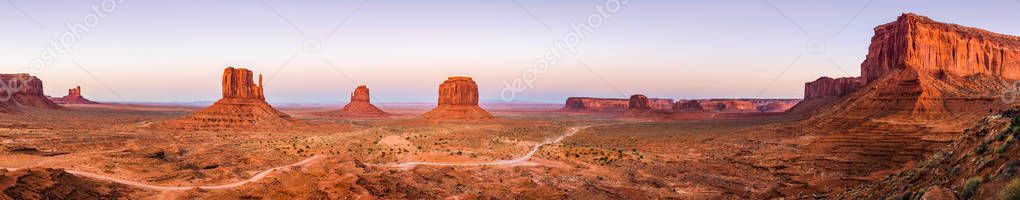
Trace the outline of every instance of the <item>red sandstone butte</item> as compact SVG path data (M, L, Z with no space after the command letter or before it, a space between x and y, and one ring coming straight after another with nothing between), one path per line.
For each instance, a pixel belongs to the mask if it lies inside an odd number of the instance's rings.
M656 109L652 106L654 102L650 99L644 95L636 94L631 96L628 100L628 107L622 116L628 118L664 118L668 117L672 114L669 109Z
M261 75L256 85L252 73L249 69L228 67L224 70L222 82L222 98L209 107L184 118L169 123L175 127L182 129L211 129L215 130L224 129L271 128L277 128L295 124L296 120L286 114L275 109L265 101Z
M85 98L81 94L81 86L77 86L68 90L68 94L65 96L57 98L49 98L54 102L58 104L98 104L98 103Z
M562 111L573 112L622 112L628 109L629 99L600 98L582 97L569 97L566 101L565 105ZM651 108L658 110L671 110L674 104L672 99L654 98L649 98Z
M450 77L439 86L438 106L432 110L422 115L422 118L430 120L464 120L468 121L477 120L485 120L494 119L495 117L485 110L478 106L479 93L477 84L471 78L455 76L456 77Z
M828 81L822 80L806 84L805 98L813 98L842 93L861 94L856 98L871 100L852 104L862 110L881 110L887 114L908 114L914 118L929 117L938 117L942 113L967 112L969 106L997 100L1014 80L1020 79L1020 37L999 34L980 29L945 23L937 22L929 18L910 13L906 13L898 17L896 21L885 24L875 28L868 54L861 65L860 90L869 92L844 91L850 88L849 83L841 83L837 78L834 84L821 84Z
M364 84L355 89L352 93L350 102L342 108L339 112L331 113L327 113L328 116L343 117L383 117L391 115L383 111L371 103L369 89Z
M804 100L830 97L841 97L855 92L863 86L861 78L855 77L846 77L834 79L827 77L823 77L811 82L805 83Z
M43 83L39 78L26 74L0 74L0 99L0 112L14 112L18 111L20 107L28 107L48 109L61 109L62 107L56 104L46 97L43 92Z

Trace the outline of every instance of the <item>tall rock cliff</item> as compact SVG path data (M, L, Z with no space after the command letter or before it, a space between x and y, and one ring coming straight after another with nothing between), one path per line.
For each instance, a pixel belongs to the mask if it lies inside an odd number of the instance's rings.
M959 76L965 76L981 74L999 77L1012 80L1020 79L1020 37L999 34L980 29L951 24L937 22L926 17L910 13L901 16L895 21L875 28L875 33L865 61L861 66L863 83L869 83L877 80L883 76L899 70L908 70L931 76L942 76L948 74Z
M54 103L45 96L43 92L43 83L39 78L26 74L0 74L0 112L15 112L20 110L19 107L28 107L48 109L61 109L62 107Z
M485 120L494 119L495 117L480 107L478 105L479 94L477 85L470 77L450 77L439 86L439 94L437 107L423 115L423 118L429 120L465 120L469 121L478 120Z
M907 163L925 163L919 161L963 138L977 134L999 133L998 131L968 130L977 124L986 123L990 112L1016 106L1017 102L1004 101L1003 96L1017 91L1012 85L1020 76L1020 38L957 25L937 22L928 18L908 13L898 17L896 21L877 27L865 61L861 65L862 87L815 110L793 127L800 127L790 132L817 137L797 147L803 154L787 161L787 170L797 172L785 175L794 183L808 183L802 186L782 186L778 191L785 194L802 193L806 191L853 187L854 180L877 183L889 181L879 178L903 169ZM911 178L910 187L928 185L916 184ZM816 92L805 97L819 97ZM902 188L912 192L919 188ZM925 172L933 168L925 167ZM964 181L959 179L954 185Z
M299 122L286 114L275 109L266 102L260 77L257 86L253 78L252 73L249 69L228 67L223 71L222 90L223 97L211 106L184 118L166 123L172 128L183 129L214 130L250 129L267 129L284 128L298 123Z

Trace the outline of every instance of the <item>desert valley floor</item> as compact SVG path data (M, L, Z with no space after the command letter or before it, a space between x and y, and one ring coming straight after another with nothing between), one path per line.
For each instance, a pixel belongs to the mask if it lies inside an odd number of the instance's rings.
M821 78L804 84L804 99L662 99L636 94L627 99L569 97L564 104L479 103L479 87L471 77L452 76L438 86L438 103L374 105L367 86L357 86L346 106L269 105L261 77L244 68L226 67L222 77L222 98L211 105L189 106L175 104L97 103L84 98L78 86L60 98L43 95L43 80L28 74L0 74L0 82L16 86L0 90L0 199L625 199L1020 199L1020 144L1020 103L1016 102L1020 89L1020 37L942 22L908 12L876 29L859 77Z
M541 111L542 105L515 111L494 111L502 119L490 122L435 124L413 120L414 114L426 111L412 109L396 110L399 116L387 119L342 120L311 115L318 109L310 108L282 109L309 123L292 129L252 132L194 132L150 128L151 124L184 116L197 108L135 105L81 105L62 110L34 110L36 118L2 118L1 141L4 148L0 165L10 168L60 168L156 186L216 186L247 180L262 170L289 165L316 156L314 160L299 166L286 167L268 174L267 178L252 183L217 189L151 190L113 184L98 192L114 191L131 197L221 197L240 198L247 194L263 194L267 197L286 198L338 198L348 196L395 198L434 198L454 196L516 196L536 198L587 197L617 198L664 197L694 198L730 195L749 196L777 189L778 176L761 176L760 168L745 163L751 159L737 156L758 148L784 148L780 145L750 138L767 138L776 132L760 130L779 127L775 124L790 120L791 116L775 116L767 119L678 122L645 122L614 119L612 114L578 114ZM518 162L488 162L517 160L541 143L546 143L529 159ZM409 163L414 161L465 165L456 167ZM577 133L558 141L554 140L576 128Z

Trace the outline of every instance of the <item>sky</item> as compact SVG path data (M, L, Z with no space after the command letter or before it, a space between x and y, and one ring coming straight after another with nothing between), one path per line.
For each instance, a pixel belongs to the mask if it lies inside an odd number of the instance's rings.
M782 0L699 1L661 0L486 0L338 0L334 1L234 0L206 1L194 0L3 0L0 4L0 73L31 73L43 79L47 95L63 96L71 86L82 85L84 97L109 102L181 102L214 101L220 97L221 73L228 66L249 68L265 77L265 94L271 103L325 103L346 102L356 85L367 84L375 102L436 102L438 85L449 76L471 76L478 83L482 102L537 102L560 103L570 96L614 97L625 98L632 94L675 99L706 98L801 98L804 83L822 77L858 76L875 26L893 21L904 12L912 12L938 20L1020 36L1020 0L961 1L919 0L898 1ZM552 60L548 52L559 52ZM571 48L561 48L568 40Z

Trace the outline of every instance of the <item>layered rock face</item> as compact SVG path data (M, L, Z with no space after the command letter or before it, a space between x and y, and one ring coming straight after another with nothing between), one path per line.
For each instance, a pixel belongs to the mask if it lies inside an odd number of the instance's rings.
M477 84L470 77L450 77L439 86L438 106L421 117L431 120L483 120L494 119L495 117L483 109L478 106L478 100L479 96Z
M845 180L876 180L886 173L903 169L905 163L915 163L937 151L950 146L953 141L967 141L960 138L972 136L983 136L990 129L968 130L976 124L985 123L989 112L1015 106L1014 102L1003 101L1003 95L1016 89L1011 87L1015 80L1020 79L1020 38L952 24L941 23L913 14L904 14L894 22L877 27L866 59L861 66L861 80L863 87L834 101L828 106L816 110L801 123L799 132L813 135L819 138L800 147L805 154L789 161L793 167L783 167L791 171L806 171L799 174L789 175L790 179L800 183L810 183L803 188L841 188L848 185ZM924 166L926 171L939 171Z
M69 89L67 96L56 98L50 98L54 103L61 104L99 104L96 102L92 101L85 98L81 95L81 86L76 86L75 88Z
M689 112L704 112L727 113L743 113L766 112L784 112L801 101L797 99L698 99L696 100L680 100L673 106L673 111L678 113Z
M332 116L343 117L382 117L390 115L377 107L371 104L370 99L370 94L369 90L366 85L361 85L355 89L351 96L351 101L338 112L329 114Z
M288 115L275 109L266 102L263 91L261 75L256 86L252 73L249 69L228 67L224 71L222 83L223 88L222 92L223 97L211 106L182 119L169 122L174 128L185 129L211 129L215 130L224 129L275 128L279 128L295 124L297 121Z
M566 101L565 106L561 111L578 112L619 112L626 111L629 106L629 99L598 98L582 97L569 97ZM654 98L649 98L651 108L659 110L670 110L674 104L672 99Z
M60 109L61 107L50 100L43 94L43 84L41 80L34 76L27 74L0 74L0 99L0 112L14 112L19 110L19 106L49 109Z
M834 79L827 77L823 77L811 82L805 83L804 99L806 100L829 97L841 97L849 94L855 92L863 86L861 78L855 77L846 77Z
M1020 79L1020 37L999 34L980 29L951 24L940 23L923 16L908 13L901 16L894 22L877 27L869 49L869 53L861 67L863 82L869 83L877 80L883 76L899 70L909 70L928 75L937 76L948 74L959 76L966 76L978 74L984 74L1014 80Z

